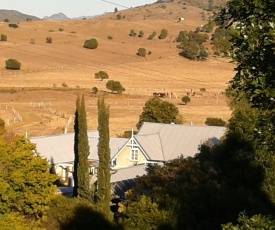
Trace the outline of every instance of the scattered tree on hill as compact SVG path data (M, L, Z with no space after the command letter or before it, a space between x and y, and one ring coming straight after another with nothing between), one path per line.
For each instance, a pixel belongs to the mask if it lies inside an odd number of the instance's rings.
M84 42L84 46L82 47L86 48L91 49L96 49L98 47L98 43L96 39L92 38L90 39L89 39Z
M138 37L143 37L144 36L144 32L142 31L140 31L138 35Z
M143 108L143 111L139 117L139 120L136 126L138 130L141 126L143 122L147 122L164 123L168 124L171 123L181 124L182 122L182 118L177 107L173 104L167 101L164 101L159 98L150 98L145 104Z
M159 34L159 39L165 39L168 35L168 30L166 29L162 29L160 35Z
M109 79L109 74L108 76L107 72L103 71L98 71L100 72L95 73L95 77L93 78L98 79L102 80L101 81L105 79Z
M1 34L0 40L3 41L7 41L7 35Z
M211 126L226 126L226 122L220 118L208 117L207 118L205 122L206 125Z
M52 42L52 37L47 37L46 39L46 43L47 43L51 44Z
M73 172L74 180L74 189L73 193L74 197L77 197L92 201L93 201L92 192L89 186L89 165L88 161L89 151L89 146L87 132L87 124L86 117L85 102L84 95L82 95L81 102L78 95L76 102L75 121L74 128L75 132L74 143L74 153L75 157L74 164L74 174Z
M13 23L10 23L8 26L11 28L18 28L18 25Z
M98 92L98 88L97 87L93 87L92 89L92 93L97 94Z
M4 22L9 22L9 19L5 18L7 19L4 19Z
M9 59L5 61L5 67L6 69L15 70L20 70L21 66L21 64L18 60L14 59Z
M109 134L109 109L110 108L106 107L103 97L98 100L98 130L99 134L98 147L99 167L98 170L98 189L96 195L96 200L100 210L104 213L104 216L109 220L113 219L110 210L111 193L110 174L110 150L109 143L110 139Z
M118 8L116 6L114 9L115 14L117 11L118 13Z
M109 80L106 84L106 88L112 91L112 93L116 93L120 94L125 91L125 87L124 89L123 87L119 81Z
M136 33L132 28L129 34L131 36L136 36Z
M217 28L212 36L211 41L211 42L214 46L213 45L213 50L225 56L229 56L231 52L231 47L232 43L230 41L232 32L233 33L234 33L234 29L232 28L228 29L222 28Z
M0 140L0 151L1 155L0 160L0 171L1 169L0 184L1 191L0 200L1 200L0 207L0 214L19 213L26 216L31 219L34 218L41 218L45 217L48 206L56 191L56 186L53 184L57 177L49 173L49 166L48 162L35 154L35 145L23 138L20 137L10 141L6 141Z
M137 54L138 56L145 57L147 52L146 53L146 49L144 48L139 48Z
M185 105L191 101L190 97L186 96L185 95L182 99L182 101Z
M122 15L120 13L116 15L117 19L120 20L122 19Z

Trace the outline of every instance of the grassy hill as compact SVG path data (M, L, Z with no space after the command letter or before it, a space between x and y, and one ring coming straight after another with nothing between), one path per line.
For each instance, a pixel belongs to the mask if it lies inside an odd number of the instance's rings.
M32 135L44 135L63 132L67 124L69 132L73 130L73 118L76 94L83 91L86 95L88 125L88 129L96 129L97 125L96 108L97 96L91 93L92 87L98 87L100 95L105 95L107 104L111 106L110 128L113 136L120 134L135 127L144 104L155 92L173 92L173 97L164 99L177 104L186 124L203 125L207 117L220 117L226 121L230 116L230 110L222 93L233 74L234 64L230 63L228 59L210 58L204 62L190 61L180 56L175 40L180 30L193 30L198 26L207 22L201 18L202 9L188 5L185 9L171 3L163 3L144 6L108 14L91 20L69 21L37 21L21 22L18 29L10 28L6 23L0 24L1 33L7 35L8 42L1 42L0 67L0 85L2 92L9 91L9 93L2 93L0 97L0 112L9 129L19 134L24 134L26 130ZM101 70L107 72L112 80L120 81L126 90L123 95L110 94L105 87L106 81L101 81L94 79L94 74ZM21 71L14 71L6 70L4 63L9 58L15 58L22 63ZM83 42L89 38L96 38L100 44L96 50L83 49ZM168 35L166 39L160 40L156 37L152 40L147 39L148 35L155 31L159 34L162 28L168 29ZM197 93L191 99L191 103L186 106L181 104L181 98L192 91ZM141 46L152 53L144 58L135 55ZM135 32L144 31L144 37L128 36L132 28ZM19 122L12 108L24 118ZM46 43L46 37L52 37L52 44ZM203 95L200 91L201 87L207 89ZM118 20L117 14L122 14L122 19ZM177 21L183 15L185 21ZM64 82L68 87L61 87Z

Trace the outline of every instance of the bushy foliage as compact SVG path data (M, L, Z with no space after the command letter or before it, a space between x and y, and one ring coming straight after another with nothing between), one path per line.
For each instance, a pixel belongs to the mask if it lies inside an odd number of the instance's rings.
M226 122L220 118L208 117L207 116L205 123L206 125L211 126L226 126Z
M135 29L131 29L129 35L130 36L136 36L136 32L133 30Z
M98 92L98 88L97 87L93 87L92 89L92 93L97 94Z
M24 215L29 215L38 218L44 217L48 209L49 203L55 194L56 188L53 184L57 177L49 173L49 166L46 160L35 155L35 145L21 137L14 140L6 142L4 141L0 141L0 151L1 155L0 160L0 168L1 172L0 181L0 185L1 189L0 194L0 213L19 212Z
M61 196L56 196L56 198L51 201L46 223L44 225L45 230L54 230L67 229L65 230L83 229L114 230L119 229L115 225L106 219L102 213L98 210L96 205L94 205L86 200L78 198L68 198Z
M171 123L181 124L182 123L182 119L178 109L175 105L167 101L164 101L159 98L150 98L145 104L143 108L143 111L139 117L139 120L136 126L138 130L141 126L143 122L147 122L164 123L168 124Z
M14 59L9 59L5 61L5 68L7 69L16 70L20 70L21 66L21 64L18 60Z
M141 196L139 200L135 202L128 202L128 204L126 204L125 210L122 215L125 215L124 221L122 222L125 230L133 230L131 229L140 230L150 230L159 229L165 225L165 229L167 229L167 223L171 222L172 216L168 214L170 213L168 211L164 211L159 209L158 204L154 203L151 199L150 197L142 196Z
M113 37L109 35L107 38L110 40L114 39L113 38Z
M117 14L116 16L118 20L122 19L122 15L121 14Z
M138 35L138 37L143 37L144 36L144 32L142 31L140 31Z
M46 43L50 43L51 45L52 41L52 37L47 37L46 39Z
M211 43L214 44L213 49L218 52L224 55L225 56L229 56L231 51L231 47L232 43L230 42L231 36L232 32L233 34L234 29L217 28L211 39Z
M146 53L146 49L144 48L139 48L137 54L138 56L145 57L147 52Z
M3 41L7 41L7 35L1 34L0 40Z
M204 32L209 33L213 32L213 30L216 25L217 24L213 21L209 21L207 24L202 26L199 30L200 32Z
M162 29L160 35L159 34L159 39L165 39L168 35L168 30L166 29Z
M0 119L0 135L4 134L6 130L5 129L5 123L3 119L1 117Z
M147 39L150 40L152 40L157 34L154 30L153 33L149 35Z
M112 93L116 93L120 94L125 91L125 89L119 81L109 80L106 84L106 88L112 91Z
M61 27L59 29L60 32L64 31L64 29L65 28Z
M263 229L274 229L275 227L275 220L267 217L263 215L259 214L260 215L255 215L249 218L244 212L240 213L238 220L238 224L234 225L232 223L224 224L222 226L222 230L240 230Z
M109 74L108 76L107 72L103 71L98 71L100 72L95 73L95 77L93 78L98 79L102 80L101 81L105 79L109 79Z
M191 101L190 97L186 96L184 96L183 98L182 96L182 101L185 105L189 103Z
M8 26L12 28L18 28L18 25L13 23L10 23Z
M176 41L182 43L177 47L183 50L180 54L186 58L193 60L200 59L204 59L208 57L208 53L204 46L202 44L208 40L209 38L207 34L200 34L195 32L189 31L190 32L184 31L180 31Z
M2 215L0 215L0 222L1 230L40 230L44 230L44 228L40 227L40 223L37 221L33 220L29 218L26 218L18 213L6 213Z
M87 40L84 42L84 48L92 49L96 49L98 47L98 43L96 39L92 38Z

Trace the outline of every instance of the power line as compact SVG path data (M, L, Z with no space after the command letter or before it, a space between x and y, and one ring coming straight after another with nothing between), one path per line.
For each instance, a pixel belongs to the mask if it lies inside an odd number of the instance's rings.
M105 2L113 5L122 7L127 9L131 8L129 7L125 6L112 2L104 0L100 0L103 2Z

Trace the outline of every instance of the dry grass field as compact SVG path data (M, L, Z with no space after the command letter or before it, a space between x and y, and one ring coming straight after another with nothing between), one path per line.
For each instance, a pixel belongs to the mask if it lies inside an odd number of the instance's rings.
M85 93L87 116L89 129L97 129L97 110L96 105L98 96L91 93L91 88L95 86L99 88L99 95L105 95L106 102L110 107L110 128L111 136L115 136L135 127L144 104L152 96L153 92L173 92L173 97L164 99L177 105L184 120L185 124L203 125L207 117L219 117L225 120L229 120L231 112L222 93L233 75L234 64L230 63L228 59L215 58L211 57L205 61L190 61L181 57L174 41L180 30L193 30L198 26L207 22L201 19L201 9L189 6L183 9L175 4L153 4L118 12L126 18L118 20L115 13L107 14L102 17L89 20L71 21L42 21L20 22L18 29L9 28L5 23L0 24L1 34L7 34L8 42L1 42L0 65L0 117L4 119L9 130L22 135L27 131L32 136L56 134L64 132L66 125L68 133L73 131L73 116L75 108L75 101L77 93ZM127 91L122 95L114 95L107 92L105 87L106 81L99 81L94 78L94 74L101 70L106 71L112 80L119 80ZM4 62L9 58L15 58L22 63L21 70L17 71L6 70ZM164 27L168 30L168 37L164 40L157 39L147 40L148 35L155 31L159 34ZM86 38L97 38L99 45L97 49L91 50L83 48L83 44ZM191 103L187 105L181 105L181 98L189 91L198 93L191 98ZM143 58L136 55L137 51L140 46L153 53ZM145 33L143 38L128 36L131 29L138 33L141 29ZM204 95L197 95L201 88L207 89ZM45 43L46 37L52 37L52 44ZM184 21L178 22L178 17L185 17ZM68 88L61 87L63 82L67 84ZM61 27L65 31L58 31ZM113 36L111 40L106 37Z

